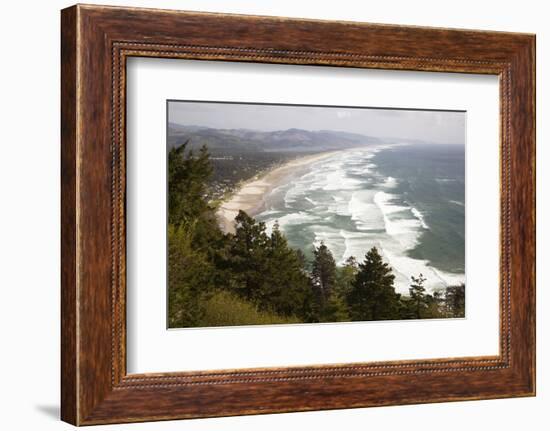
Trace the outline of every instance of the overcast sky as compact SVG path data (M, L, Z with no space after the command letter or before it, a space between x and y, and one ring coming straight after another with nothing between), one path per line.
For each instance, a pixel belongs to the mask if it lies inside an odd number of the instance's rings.
M329 130L353 132L381 138L394 138L417 139L435 143L450 144L465 144L465 112L425 111L361 108L321 107L282 105L261 105L170 101L168 105L169 121L178 124L204 126L214 128L241 128L266 131L283 130L294 128L310 130Z

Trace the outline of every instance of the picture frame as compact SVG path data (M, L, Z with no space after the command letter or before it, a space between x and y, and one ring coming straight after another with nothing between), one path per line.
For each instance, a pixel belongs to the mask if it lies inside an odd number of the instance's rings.
M263 17L85 5L76 5L61 12L61 419L75 425L83 425L423 403L528 396L535 396L535 35L526 34ZM128 374L126 364L126 128L126 62L129 57L142 57L378 69L498 75L500 92L500 221L500 296L499 355L488 357L448 357L436 359L261 368Z

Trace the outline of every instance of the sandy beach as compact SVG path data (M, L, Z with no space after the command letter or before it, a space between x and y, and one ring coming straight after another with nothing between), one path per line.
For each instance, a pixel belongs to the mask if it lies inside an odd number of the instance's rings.
M254 216L264 210L265 203L264 198L271 191L278 186L289 176L298 172L302 168L306 167L310 164L328 157L342 151L329 151L327 152L299 157L273 169L262 175L245 182L228 200L222 202L216 214L220 224L221 229L225 232L235 233L234 220L240 210L247 212L250 216Z

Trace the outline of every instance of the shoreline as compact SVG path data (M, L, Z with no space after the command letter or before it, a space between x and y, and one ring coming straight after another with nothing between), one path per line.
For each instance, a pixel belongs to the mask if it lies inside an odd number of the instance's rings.
M300 182L301 176L310 171L314 170L311 166L315 163L336 155L358 150L356 148L346 149L299 156L286 162L259 173L254 177L245 181L225 200L221 202L216 214L219 226L226 233L235 233L234 220L239 210L246 211L252 218L270 208L270 197L273 190L286 184L290 184L294 181ZM403 294L407 294L410 284L410 275L421 267L421 272L428 276L426 287L430 292L446 286L465 283L465 272L457 273L445 270L433 265L430 260L411 256L409 252L417 246L410 244L403 244L403 240L411 241L401 235L395 235L388 232L388 228L384 220L386 234L394 240L399 242L403 248L398 251L388 248L381 242L377 245L394 270L396 276L395 287L397 291ZM411 212L420 229L429 229L424 219L424 214L411 205ZM380 193L391 192L386 190L395 186L382 178ZM353 240L350 244L350 255L359 256L362 250L358 255ZM382 148L378 146L369 146L368 153L376 152ZM344 244L346 249L344 255L348 254L348 242L346 238ZM335 240L337 244L330 249L338 250L339 242ZM378 205L381 214L385 215L386 211ZM340 232L340 236L346 237Z
M287 162L282 165L273 168L262 175L254 177L246 181L226 200L221 203L216 213L217 218L221 229L226 233L235 233L234 220L240 210L242 210L252 217L263 211L265 204L265 196L281 184L282 180L295 173L301 168L307 167L311 164L346 150L335 150L298 157Z

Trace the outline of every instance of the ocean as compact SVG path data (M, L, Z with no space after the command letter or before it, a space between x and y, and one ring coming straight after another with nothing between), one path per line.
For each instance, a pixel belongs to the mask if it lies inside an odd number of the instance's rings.
M425 284L429 291L465 281L465 147L461 145L439 145L418 143L367 147L335 153L313 163L286 179L266 196L264 210L254 217L266 223L269 231L277 221L292 247L301 249L311 259L314 246L318 246L322 241L330 248L339 266L349 257L353 256L360 262L371 247L376 246L394 271L396 291L407 294L411 277L422 273L427 280Z

